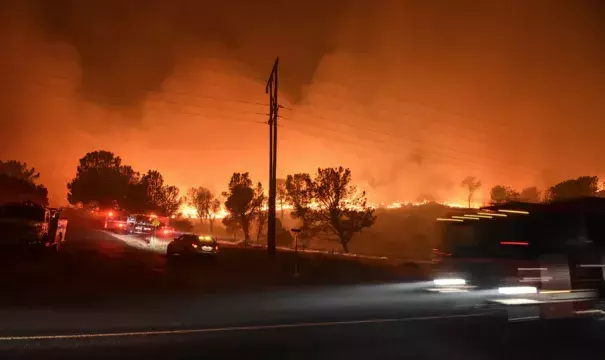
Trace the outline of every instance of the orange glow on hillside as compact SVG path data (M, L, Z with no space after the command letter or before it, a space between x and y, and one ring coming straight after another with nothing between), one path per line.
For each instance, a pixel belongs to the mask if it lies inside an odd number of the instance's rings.
M420 202L402 201L396 201L391 203L385 204L386 203L377 204L371 203L367 205L371 208L397 209L408 206L418 206L430 203L427 201ZM198 218L197 212L195 208L185 204L183 204L179 211L184 217L194 219ZM465 208L469 205L461 202L437 202L440 204L455 208ZM228 212L222 207L215 215L216 219L221 219L227 216ZM284 205L282 209L288 210L292 209L292 205ZM478 208L482 205L472 202L471 207ZM317 208L320 206L316 203L311 203L310 208ZM267 210L267 206L264 206L263 210ZM281 210L280 206L278 205L278 210Z

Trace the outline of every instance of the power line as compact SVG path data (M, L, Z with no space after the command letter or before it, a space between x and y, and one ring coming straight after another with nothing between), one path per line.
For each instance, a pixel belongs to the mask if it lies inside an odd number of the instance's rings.
M407 141L454 152L464 155L469 155L472 157L479 157L476 155L468 152L464 152L451 147L437 145L426 141L415 139L398 134L395 134L371 128L353 125L349 123L313 114L302 113L305 115L315 118L327 121L338 123L349 127L358 129L381 135L390 137L397 140L401 140L403 139ZM267 115L264 113L244 110L242 109L232 109L212 107L205 105L181 103L167 100L161 100L161 101L195 107L216 109L221 110L230 111L260 115ZM528 168L520 165L515 165L496 159L488 157L480 157L481 159L495 162L502 165L518 167L524 169ZM287 107L279 105L279 108L288 109ZM282 116L278 117L287 120L291 120ZM244 102L245 103L257 104L258 103ZM331 130L324 128L322 125L322 129ZM244 101L235 101L239 103Z
M389 146L390 144L366 138L362 138L355 140L344 140L340 138L328 137L324 135L320 135L323 139L333 141L349 144L358 148L368 149L368 146L359 142L369 142L373 145L372 149L377 149L387 153L399 155L401 154L400 149L388 148L375 146L375 143L378 143ZM439 161L448 165L453 165L450 163L444 162L444 158L460 162L474 164L484 169L480 171L511 173L497 168L487 167L484 163L440 153L428 154L438 156L436 157L431 157L424 155L420 156L423 158ZM323 132L327 130L337 133L339 135L352 135L352 134L343 132L335 129L324 127L318 127ZM317 134L312 134L311 132L307 132L303 130L290 127L286 127L286 129L297 131L307 135L318 136ZM471 168L465 165L465 168L479 170L476 168ZM308 126L308 123L303 124Z
M391 95L387 95L381 94L382 97L393 100L396 104L402 104L408 107L418 107L423 108L435 113L444 114L450 117L461 119L466 122L471 121L481 125L485 125L485 122L479 119L472 117L463 115L447 110L440 109L434 106L424 103L414 102L403 100L398 97ZM348 108L359 107L370 108L368 105L364 105L359 103L351 102ZM410 115L410 113L401 109L397 109L397 114L404 114L407 116L417 118L417 114ZM333 98L338 98L338 97L317 91L313 94L318 94ZM508 124L502 123L496 123L500 128L504 129L508 127ZM431 121L451 125L450 123L433 119L428 120ZM423 121L428 119L426 117L422 117ZM376 111L372 106L371 110ZM384 111L386 109L378 108ZM318 105L310 105L314 107Z
M335 122L354 128L390 137L399 140L404 139L408 141L443 149L456 152L457 153L469 155L474 156L474 154L468 153L463 152L451 147L442 146L434 144L421 140L415 139L399 134L395 134L388 132L378 130L371 128L353 125L349 123L332 119L326 117L309 114L304 114L306 115L327 121ZM489 158L485 158L496 162L503 163L502 161L495 159Z
M159 100L155 100L150 103L168 103L182 106L186 106L198 108L212 109L226 111L236 112L241 113L245 113L257 115L268 115L265 113L255 111L251 111L243 109L238 109L219 107L215 107L206 105L198 104L191 104L163 99Z
M234 103L238 103L250 105L266 106L267 105L259 102L257 102L244 100L232 99L219 98L211 96L205 95L183 93L179 93L171 91L149 91L149 92L158 94L167 95L173 95L189 97L196 98L205 99L222 102Z
M432 147L439 149L443 149L464 155L469 155L474 157L478 156L470 153L462 152L454 148L436 145L425 141L397 135L380 131L374 129L362 127L358 127L347 123L346 122L334 121L331 119L324 117L318 117L326 121L330 121L334 122L341 123L352 128L356 128L362 130L379 134L393 138L397 140L405 140L409 142L416 143ZM528 168L520 165L514 165L491 158L484 157L480 157L481 159L496 162L502 165L518 167L524 169ZM319 127L323 130L332 131L342 134L343 132L339 130L327 128L324 124L320 125L316 125ZM306 125L315 125L315 124L307 122L302 124ZM359 137L357 138L364 140L368 138ZM467 161L476 163L475 161L469 160L465 160ZM388 144L383 141L378 141L384 144ZM439 154L443 156L447 156L448 155ZM285 121L290 119L284 118Z
M339 121L315 114L301 112L301 114L314 118L337 123L350 127L377 134L390 137L397 140L403 139L407 141L450 151L457 153L464 154L476 157L476 155L458 150L454 148L434 144L424 141L412 138L399 134L395 134L371 128L353 125L343 121ZM150 100L150 103L169 103L182 106L187 106L206 109L211 109L225 111L229 111L237 113L244 113L258 115L267 115L264 113L241 109L237 109L209 106L205 104L190 104L179 101L169 100L165 99L156 99ZM205 99L226 102L239 103L251 105L266 105L261 103L243 100L231 99L223 99L210 96L198 95L168 91L145 90L145 91L158 94L167 95L188 96L186 97ZM183 111L182 109L176 110L172 109L170 110L189 115L200 116L206 116L203 114L195 113ZM481 159L491 161L510 166L510 164L492 158L484 157ZM233 117L229 119L233 121L250 122L244 120ZM450 157L458 160L478 163L474 161L460 158ZM295 111L287 107L279 105L278 108ZM327 128L322 125L322 130L333 130ZM279 117L285 120L290 120L280 116ZM512 165L518 167L525 168L519 165ZM256 123L266 123L260 121ZM386 144L383 140L381 143Z

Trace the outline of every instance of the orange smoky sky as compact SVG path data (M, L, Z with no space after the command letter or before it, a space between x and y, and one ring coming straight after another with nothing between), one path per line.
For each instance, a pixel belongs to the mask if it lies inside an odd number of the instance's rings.
M0 5L0 158L23 160L40 170L54 205L66 203L66 184L75 174L77 162L86 152L102 149L112 151L139 171L158 169L168 182L183 189L200 184L218 193L225 188L232 171L249 171L254 181L268 182L268 141L266 79L276 55L280 57L280 112L278 176L339 164L352 168L354 181L369 193L371 201L413 200L423 194L442 201L464 201L461 179L471 174L485 183L476 200L485 201L493 184L544 187L569 176L601 175L604 165L605 47L605 7L601 1L387 1L215 1L39 0L7 0Z

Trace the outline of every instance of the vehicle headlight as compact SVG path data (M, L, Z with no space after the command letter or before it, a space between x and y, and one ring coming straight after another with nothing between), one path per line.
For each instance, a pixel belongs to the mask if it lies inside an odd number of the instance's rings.
M434 279L433 282L435 286L450 286L461 285L465 285L466 283L465 279L459 278L442 278L438 279Z
M537 288L532 286L512 286L510 287L499 287L498 289L498 293L501 294L508 295L529 294L536 294L537 292Z
M196 244L192 244L192 247L197 248L198 248L198 245Z

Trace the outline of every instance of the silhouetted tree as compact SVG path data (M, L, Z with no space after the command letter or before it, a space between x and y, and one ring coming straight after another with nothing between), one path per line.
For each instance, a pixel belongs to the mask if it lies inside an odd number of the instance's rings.
M278 178L276 183L276 199L280 209L280 218L283 223L284 210L284 206L286 202L287 191L286 190L286 179Z
M290 216L301 221L299 238L305 238L311 236L314 229L312 227L313 218L311 215L311 209L310 207L314 199L313 186L313 181L308 173L300 173L292 175L288 175L286 179L285 188L285 200L292 208Z
M244 234L244 242L247 246L250 240L250 223L254 218L259 199L257 199L248 173L234 173L231 178L229 184L228 190L222 194L226 198L225 207L228 213L223 222L226 226L236 226L242 230ZM258 186L262 186L259 182Z
M164 179L158 171L150 170L142 176L133 170L131 166L123 165L121 158L108 151L95 151L86 154L79 162L75 178L68 185L68 199L71 204L82 203L86 205L95 205L103 207L118 207L134 212L156 211L167 216L174 214L180 206L179 191L175 186L168 186L164 184Z
M163 189L163 195L159 202L159 209L162 214L166 216L171 216L175 214L178 210L182 204L182 200L179 195L180 191L178 187L170 185L172 186L165 186Z
M71 204L80 203L87 205L95 204L102 207L114 207L122 204L127 197L127 193L131 184L136 183L137 174L130 166L122 165L121 158L108 151L95 151L86 154L83 158L80 159L75 178L67 185L68 189L68 200Z
M39 179L40 173L34 168L28 168L27 163L14 160L9 160L7 161L0 161L0 173L8 176L12 178L20 179L33 184Z
M147 211L156 211L165 216L170 216L177 212L182 202L179 196L180 192L176 186L165 185L163 177L159 171L155 170L149 170L146 174L142 176L140 182L145 190L147 199Z
M141 213L149 211L150 209L149 201L147 195L147 191L145 187L138 177L132 179L132 180L127 186L126 194L123 200L119 201L120 207L130 212L137 213Z
M14 160L7 161L0 161L0 203L15 202L23 202L27 201L44 206L48 206L48 192L45 187L36 183L41 174L33 168L28 168L27 164Z
M200 186L198 187L194 187L189 189L186 199L187 203L194 208L195 208L198 216L203 223L205 219L210 221L211 215L213 211L212 207L214 200L217 200L208 188Z
M211 203L210 208L210 214L209 218L210 232L213 233L213 229L214 225L217 215L220 210L221 203L219 199L215 198Z
M254 211L254 216L256 225L257 235L256 240L258 244L268 217L268 212L266 208L267 202L267 198L264 193L262 185L259 182L255 190Z
M333 233L338 239L345 252L349 252L349 244L354 234L374 224L376 218L373 214L375 210L368 207L365 192L358 192L357 188L351 184L351 171L342 167L318 169L312 188L313 194L319 206L317 210L312 210L315 225L321 229Z
M226 232L229 234L233 234L233 237L235 241L236 239L237 233L241 228L241 227L238 220L228 215L222 219L222 222L225 227Z
M6 174L0 174L0 204L15 202L23 202L27 201L44 206L48 206L48 191L44 186L32 183L28 180L21 178L17 178L9 176Z
M465 188L468 192L468 207L471 208L471 202L475 192L479 189L482 185L481 181L472 176L468 176L461 182L461 186Z
M548 189L546 198L551 201L565 200L575 198L592 196L596 196L598 189L598 176L582 176L575 179L566 180L553 186Z
M164 196L164 181L163 177L159 171L155 170L148 170L142 177L140 181L145 189L147 195L147 199L150 204L150 208L156 208L153 210L157 210L161 201Z
M492 204L500 204L508 202L513 201L519 200L519 193L507 186L497 185L492 188L490 194Z
M541 193L538 189L537 187L533 186L532 187L528 187L523 189L520 194L519 197L521 201L532 203L537 203L541 201Z

